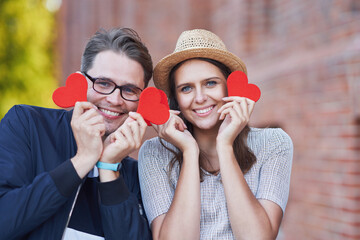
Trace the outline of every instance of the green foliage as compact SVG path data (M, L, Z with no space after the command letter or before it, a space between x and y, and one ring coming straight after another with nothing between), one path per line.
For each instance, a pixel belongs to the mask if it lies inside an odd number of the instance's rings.
M57 86L55 75L54 53L55 25L55 16L45 8L43 0L0 0L0 103L0 120L14 104L28 104L46 107L51 107L55 106L52 102L51 97L52 93Z

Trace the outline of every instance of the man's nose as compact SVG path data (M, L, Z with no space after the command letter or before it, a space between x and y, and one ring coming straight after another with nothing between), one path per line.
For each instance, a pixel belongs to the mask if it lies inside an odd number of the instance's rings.
M121 95L120 90L121 89L115 89L115 91L108 95L107 94L107 98L106 98L108 102L114 105L122 105L124 102L124 100Z

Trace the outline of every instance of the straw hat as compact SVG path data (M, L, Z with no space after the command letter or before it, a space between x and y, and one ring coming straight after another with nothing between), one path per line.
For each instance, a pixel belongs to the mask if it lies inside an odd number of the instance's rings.
M246 66L242 60L227 50L225 45L221 39L216 35L209 31L201 29L196 29L185 31L179 36L174 52L160 60L154 69L153 80L156 87L168 93L169 93L169 86L168 82L169 74L172 68L179 63L185 60L199 57L212 59L222 63L228 67L232 72L238 70L242 71L247 74Z

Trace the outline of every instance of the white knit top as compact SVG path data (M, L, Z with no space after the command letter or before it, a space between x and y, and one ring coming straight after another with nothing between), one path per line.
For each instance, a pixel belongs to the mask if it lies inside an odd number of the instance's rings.
M293 147L291 139L283 130L270 128L263 129L251 128L248 137L248 145L256 156L257 160L252 167L244 176L252 192L257 199L267 199L279 205L284 213L288 198L293 151ZM139 174L142 198L147 216L150 224L158 216L167 212L171 204L173 198L179 175L179 167L176 163L170 175L170 181L167 173L168 169L168 164L174 155L162 146L157 136L145 142L141 148L139 154ZM224 189L221 180L221 174L216 175L204 174L204 181L200 183L201 195L201 206L200 239L234 239L227 211ZM164 141L167 147L176 150L174 146Z

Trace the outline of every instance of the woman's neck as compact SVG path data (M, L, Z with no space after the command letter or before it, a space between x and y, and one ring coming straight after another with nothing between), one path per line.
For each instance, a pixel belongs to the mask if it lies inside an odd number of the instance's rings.
M219 167L218 154L216 150L216 139L218 132L218 128L208 129L206 130L194 128L194 136L198 144L199 148L201 152L200 159L200 166L204 169L209 172L215 172L219 170Z

